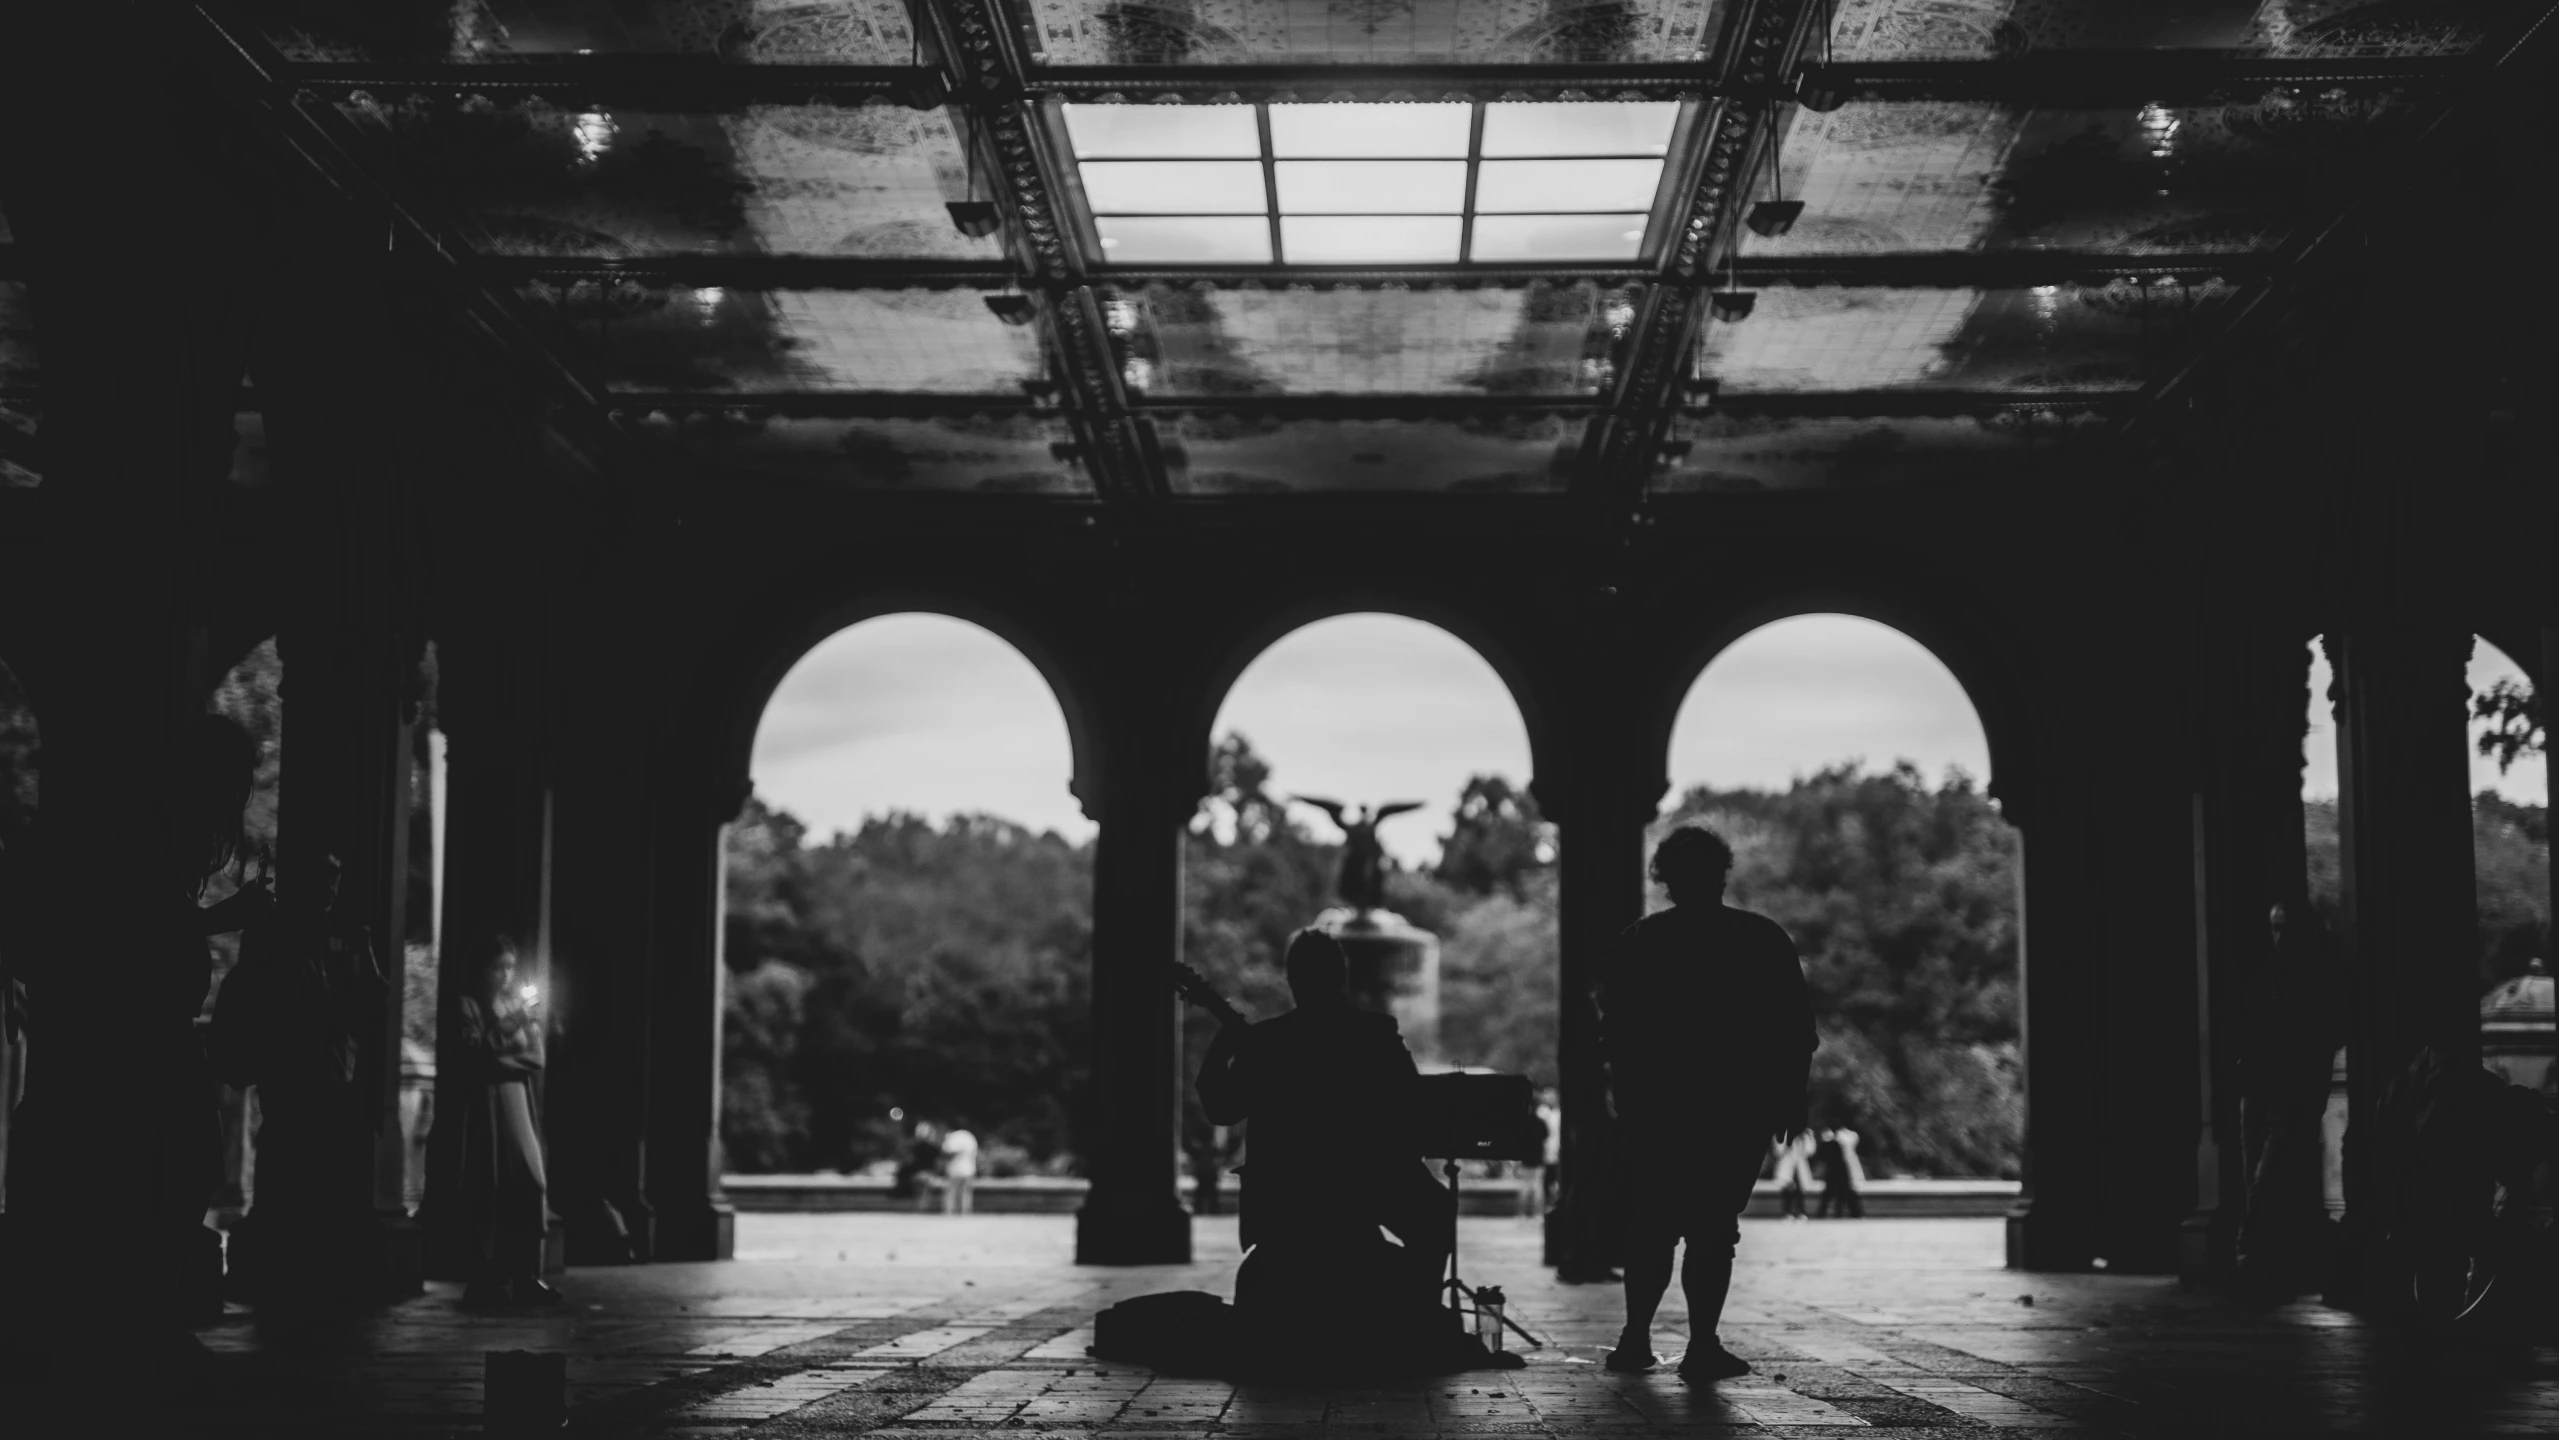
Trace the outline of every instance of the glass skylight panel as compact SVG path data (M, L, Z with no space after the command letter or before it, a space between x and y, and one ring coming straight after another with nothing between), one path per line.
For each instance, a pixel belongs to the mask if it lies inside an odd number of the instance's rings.
M1650 210L1664 164L1658 159L1486 160L1481 164L1475 204L1479 213L1568 212Z
M1247 105L1187 105L1069 104L1062 107L1067 130L1077 155L1086 160L1117 158L1259 158L1260 140L1254 107Z
M1114 264L1268 264L1273 260L1268 221L1261 215L1247 216L1180 216L1176 217L1102 216L1096 218L1106 259Z
M1682 107L1674 102L1288 103L1251 106L1067 105L1061 110L1106 263L1115 265L1227 263L1333 265L1621 262L1639 259Z
M1622 214L1482 215L1474 223L1471 260L1481 263L1505 262L1516 263L1634 260L1639 255L1648 216L1640 213Z
M1082 168L1085 191L1097 214L1263 214L1267 208L1261 165L1248 161L1111 161L1086 163Z
M1461 220L1454 214L1443 216L1381 215L1335 216L1281 216L1282 245L1290 261L1311 264L1393 264L1454 263L1460 258Z
M1433 158L1464 159L1468 153L1473 107L1464 103L1405 104L1393 103L1319 103L1315 104L1276 104L1269 106L1273 153L1280 158L1314 157Z
M1467 165L1461 160L1431 161L1393 161L1283 160L1276 162L1276 182L1281 214L1459 214L1464 206Z
M1678 102L1494 102L1486 105L1481 153L1486 157L1666 155L1679 109Z

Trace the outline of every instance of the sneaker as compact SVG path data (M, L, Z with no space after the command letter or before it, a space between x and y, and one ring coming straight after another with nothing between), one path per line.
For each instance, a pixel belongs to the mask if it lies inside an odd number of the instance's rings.
M1683 1358L1677 1370L1683 1379L1695 1383L1711 1383L1752 1373L1750 1365L1724 1348L1719 1341L1711 1340L1702 1345L1691 1348Z
M1617 1347L1605 1358L1604 1366L1608 1371L1620 1373L1640 1373L1650 1370L1659 1363L1659 1358L1649 1347L1644 1338L1630 1335L1622 1335Z

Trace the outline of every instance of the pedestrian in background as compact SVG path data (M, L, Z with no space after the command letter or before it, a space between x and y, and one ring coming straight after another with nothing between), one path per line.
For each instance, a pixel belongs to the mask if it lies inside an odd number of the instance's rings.
M1817 1212L1820 1217L1863 1218L1862 1188L1865 1178L1857 1152L1859 1136L1853 1129L1840 1126L1822 1131L1815 1153L1817 1165L1823 1180L1823 1189Z
M964 1127L954 1126L942 1141L940 1150L944 1188L943 1209L946 1215L965 1215L973 1212L973 1189L978 1167L979 1143L973 1133Z

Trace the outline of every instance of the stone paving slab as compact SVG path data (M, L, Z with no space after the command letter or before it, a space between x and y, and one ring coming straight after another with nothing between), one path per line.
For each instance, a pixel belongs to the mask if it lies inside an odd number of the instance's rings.
M1470 1278L1504 1285L1515 1316L1548 1341L1523 1369L1340 1387L1288 1387L1158 1375L1087 1356L1093 1314L1123 1297L1175 1288L1232 1292L1233 1221L1203 1217L1192 1266L1075 1268L1069 1216L741 1215L741 1262L574 1271L561 1282L572 1303L553 1314L491 1316L462 1311L454 1286L375 1312L293 1327L239 1312L203 1332L215 1380L194 1397L171 1393L146 1425L99 1424L155 1398L84 1393L73 1428L22 1433L425 1440L479 1434L481 1355L497 1348L568 1352L573 1436L761 1440L862 1434L908 1440L1481 1440L1509 1436L1635 1440L1661 1436L1978 1437L1986 1431L2144 1437L2285 1433L2559 1434L2559 1352L2546 1345L2490 1362L2444 1354L2413 1336L2311 1303L2248 1307L2151 1277L2013 1275L2001 1270L1997 1221L1749 1222L1723 1338L1755 1373L1714 1387L1688 1387L1667 1369L1691 1337L1675 1291L1653 1337L1666 1367L1645 1376L1610 1375L1597 1362L1616 1335L1620 1297L1614 1286L1563 1286L1538 1265L1534 1222L1469 1219L1462 1243Z

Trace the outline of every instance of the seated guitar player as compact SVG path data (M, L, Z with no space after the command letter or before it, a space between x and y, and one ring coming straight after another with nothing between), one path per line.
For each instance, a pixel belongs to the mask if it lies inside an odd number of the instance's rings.
M1454 1202L1420 1158L1413 1124L1418 1072L1392 1017L1356 1009L1349 1002L1347 957L1332 935L1308 928L1291 937L1285 965L1296 1009L1260 1024L1226 1020L1204 1058L1197 1089L1210 1122L1246 1125L1246 1164L1242 1166L1241 1239L1250 1253L1236 1283L1238 1318L1266 1335L1296 1335L1321 1351L1397 1363L1450 1343L1452 1319L1437 1303L1455 1232Z

